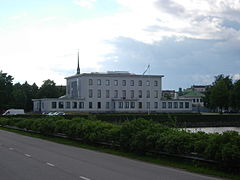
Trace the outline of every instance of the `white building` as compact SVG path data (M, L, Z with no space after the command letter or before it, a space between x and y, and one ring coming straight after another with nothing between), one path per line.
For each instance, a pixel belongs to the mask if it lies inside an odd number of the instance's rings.
M162 75L138 75L123 71L112 71L105 73L86 73L80 74L80 69L78 64L77 74L66 78L67 83L66 90L66 95L62 97L53 99L49 98L45 99L33 99L34 106L33 109L34 112L50 112L54 111L69 112L91 112L95 113L114 112L131 112L135 113L166 112L192 112L192 101L187 99L162 100Z

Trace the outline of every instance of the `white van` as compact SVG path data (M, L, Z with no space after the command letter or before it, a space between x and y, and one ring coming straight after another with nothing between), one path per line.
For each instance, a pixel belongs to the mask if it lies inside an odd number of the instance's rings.
M25 114L24 109L9 109L6 111L1 115L12 115Z

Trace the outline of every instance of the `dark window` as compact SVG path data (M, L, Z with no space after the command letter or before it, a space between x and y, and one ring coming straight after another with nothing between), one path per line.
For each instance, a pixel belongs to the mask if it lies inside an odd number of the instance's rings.
M165 109L166 109L166 102L162 102L162 108Z
M131 80L130 82L130 86L134 86L134 80Z
M70 102L66 102L66 108L69 109L70 109Z
M174 108L178 108L178 102L174 102Z
M138 86L142 86L142 80L139 80L138 82Z
M100 109L101 109L101 102L97 102L97 108Z
M80 109L84 109L84 102L79 102L79 107Z
M187 108L188 110L189 106L189 102L185 102L185 108Z
M135 102L132 102L131 101L130 106L132 109L135 108Z
M52 102L52 109L55 109L57 107L57 103L56 102Z
M77 107L77 102L73 102L72 104L72 108L76 109Z
M62 102L58 102L58 105L59 109L63 109L64 107L64 103Z
M138 108L141 109L142 109L142 102L138 102Z
M183 102L180 102L179 104L179 108L183 108Z
M92 102L89 102L89 109L90 109L94 108L92 106Z

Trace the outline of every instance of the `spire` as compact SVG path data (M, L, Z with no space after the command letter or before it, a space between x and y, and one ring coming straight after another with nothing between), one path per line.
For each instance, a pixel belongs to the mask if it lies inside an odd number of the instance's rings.
M80 73L79 60L79 49L78 52L78 63L77 70L77 74L81 74Z

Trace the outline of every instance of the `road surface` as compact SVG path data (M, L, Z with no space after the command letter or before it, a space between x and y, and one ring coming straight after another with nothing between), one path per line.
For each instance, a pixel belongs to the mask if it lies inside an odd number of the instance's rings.
M138 161L99 152L64 145L26 136L21 135L6 131L0 130L0 180L218 180L215 178L196 174L176 169Z

